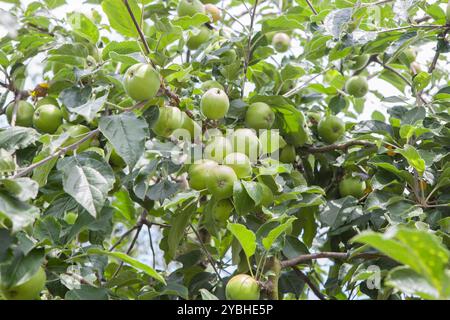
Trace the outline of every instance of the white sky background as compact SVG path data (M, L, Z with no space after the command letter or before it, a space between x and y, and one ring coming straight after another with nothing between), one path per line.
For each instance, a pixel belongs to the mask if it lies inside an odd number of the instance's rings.
M84 4L78 0L68 0L67 4L52 11L54 15L60 17L65 16L67 12L78 11L88 14L94 7L103 17L106 24L107 20L99 6L94 5ZM387 115L387 109L391 106L380 102L378 98L370 92L366 97L366 101L364 110L357 120L366 120L371 119L371 114L375 110ZM27 88L34 88L35 85L42 81L43 55L40 55L31 60L28 69L29 78L25 86ZM380 79L374 78L369 81L370 89L380 92L386 97L399 95L401 94L395 87ZM417 62L419 62L423 70L426 70L434 55L434 51L435 43L430 43L418 48ZM152 264L152 256L149 250L148 242L149 240L147 231L143 230L139 239L140 258L144 263ZM164 269L165 266L159 264L164 261L162 253L159 249L159 242L162 235L158 232L152 232L153 241L153 245L157 253L156 259L158 268ZM294 40L290 51L299 52L302 50ZM0 8L7 11L12 6L0 1ZM249 25L250 21L248 15L239 19L245 25ZM4 36L7 32L4 26L0 25L0 38ZM33 0L22 0L22 6L25 7ZM6 123L4 116L0 116L0 127ZM233 12L239 13L243 11L244 7L233 9ZM279 54L273 57L278 61L281 61L283 54ZM371 67L369 71L379 70L379 67ZM252 85L247 85L247 92L253 89ZM175 270L176 266L172 266L168 269ZM120 39L120 36L113 35L114 38ZM321 79L319 78L314 81L320 83ZM310 295L312 299L316 297ZM219 2L218 7L222 6ZM439 61L440 64L445 62Z

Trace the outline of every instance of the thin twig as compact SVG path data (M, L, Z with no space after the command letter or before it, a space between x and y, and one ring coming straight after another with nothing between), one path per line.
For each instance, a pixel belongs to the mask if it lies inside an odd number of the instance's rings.
M290 267L292 268L294 272L302 281L306 283L313 293L321 300L327 300L326 296L323 294L322 293L318 287L310 280L308 276L301 271L298 267L294 266Z
M220 281L222 281L222 279L215 265L215 262L211 255L204 244L199 233L198 232L192 224L190 224L190 227L193 231L200 244L202 249L206 255L209 262L213 268Z
M60 149L55 153L29 166L21 170L11 178L16 178L24 176L31 172L36 168L45 164L55 158L65 154L66 153L77 148L83 143L99 133L100 132L99 128L94 130L86 134L87 135L73 144L66 147Z
M286 98L293 96L305 87L310 83L320 76L332 69L334 68L332 67L331 67L324 70L318 74L310 78L310 79L294 88L282 95Z
M311 2L309 1L311 0L306 0L307 3L310 8L314 14L314 15L318 15L318 13L314 7L313 6Z
M142 229L142 225L140 225L136 228L136 232L128 249L126 252L126 253L128 256L134 247L141 231ZM112 279L114 279L120 271L124 264L124 263L122 260L119 266L115 272L112 277Z
M137 31L140 37L145 49L147 55L151 53L151 51L144 34L136 18L133 13L131 8L128 2L128 0L123 0L124 3L130 16ZM155 64L150 60L150 61L153 67L156 68Z
M113 251L120 243L122 243L125 238L140 226L135 225L137 226L134 226L125 232L118 240L114 245L110 247L109 251Z
M331 151L338 150L347 151L349 147L356 146L363 146L369 148L376 147L376 145L370 142L366 141L353 140L343 144L334 144L321 147L305 147L301 150L303 150L309 153L323 153Z
M319 259L329 259L348 260L351 256L349 252L319 252L321 253L306 254L298 256L292 259L281 261L281 267L284 268L295 266L304 263ZM384 257L383 255L375 253L361 253L352 257L352 259L374 259Z
M432 62L428 70L428 73L432 73L436 67L438 60L440 56L441 52L439 48L439 42L441 39L445 41L445 38L450 29L448 28L438 35L438 43L436 49L435 54L433 58Z
M254 21L255 21L256 13L258 2L260 0L255 0L255 3L253 7L253 12L252 10L251 16L250 25L248 33L247 54L245 57L244 62L244 74L242 83L241 88L241 98L243 97L245 89L245 85L247 80L247 73L248 67L250 60L252 51L251 48L251 43L253 31Z
M154 248L153 243L152 235L151 231L151 227L147 225L147 228L149 239L150 248L152 253L152 266L154 270L156 267L156 257Z

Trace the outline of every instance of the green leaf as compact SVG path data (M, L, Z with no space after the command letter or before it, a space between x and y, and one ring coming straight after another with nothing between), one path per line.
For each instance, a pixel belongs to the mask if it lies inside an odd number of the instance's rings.
M450 254L437 237L427 231L410 229L403 227L389 229L385 234L373 232L363 232L352 239L352 241L368 244L381 252L403 264L409 267L420 275L425 277L440 293L443 289L442 287L445 274L445 269L449 260Z
M99 122L99 128L100 130L113 146L116 151L125 162L126 162L132 170L144 152L146 139L149 135L148 126L145 120L138 118L131 112L128 112L117 115L102 117Z
M144 272L151 277L155 279L164 284L167 284L163 276L162 276L151 267L135 259L124 253L120 252L111 252L94 248L88 250L88 254L94 254L105 255L116 258L130 265L135 268Z
M98 42L99 38L99 32L96 25L88 17L81 13L71 13L68 18L68 22L72 28L73 31L78 35L88 40L94 44Z
M39 134L35 130L31 128L19 127L11 127L4 130L0 131L0 149L3 149L9 152L18 150L23 149L35 143L39 139Z
M108 300L108 296L107 291L105 288L98 288L85 284L81 284L79 289L74 289L70 291L67 292L64 297L65 300Z
M235 223L228 223L227 228L239 242L249 260L251 256L253 256L256 250L256 237L254 233L245 226L241 224Z
M0 185L3 185L9 193L15 196L18 200L23 201L27 201L33 199L35 199L39 191L39 187L37 183L31 179L23 177L24 178L6 179L0 180Z
M134 203L131 199L128 191L126 188L122 187L121 189L114 194L114 200L112 201L112 205L120 214L123 217L129 222L132 222L133 220L136 216L136 210L134 204Z
M39 216L39 209L26 203L21 201L14 197L4 191L0 191L0 217L6 218L10 220L13 226L12 229L14 233L20 230L33 223L35 219Z
M416 169L419 174L421 175L424 173L425 169L425 162L422 158L419 153L413 146L409 145L405 145L403 149L397 149L397 152L403 155L404 157L412 167Z
M168 233L168 249L166 252L166 259L173 259L179 247L180 241L184 238L185 234L185 230L189 224L192 216L196 209L196 203L194 202L186 205L183 209L179 209L177 213L173 214L170 223L171 226Z
M262 239L262 243L264 247L267 251L270 250L273 244L276 240L279 237L284 233L290 228L292 227L292 223L298 218L292 217L287 220L287 221L270 231L268 235Z
M248 213L255 205L254 201L249 195L243 185L241 181L237 181L234 183L233 190L233 200L236 211L239 215L244 215Z
M57 169L63 173L63 185L64 191L70 195L94 217L100 212L107 198L108 193L112 188L115 180L113 172L111 168L100 155L94 152L84 152L78 155L61 159L57 165Z
M420 297L424 299L429 299L434 300L439 298L439 292L429 283L427 279L416 272L407 267L398 267L391 270L388 275L385 281L386 285L393 287L398 290L408 295L415 295Z
M42 265L44 261L44 249L33 249L25 255L22 251L18 250L14 250L14 255L11 262L7 263L0 264L0 278L1 286L7 288L20 285L26 282L33 277L33 276L38 270ZM0 201L1 204L1 198Z
M110 57L110 53L114 52L121 55L124 55L140 51L140 47L136 41L124 41L120 42L114 41L110 41L105 47L102 51L102 57L105 61L106 60Z
M105 0L101 3L103 10L107 16L111 27L117 31L121 34L125 36L132 37L138 37L138 33L132 19L129 14L127 9L122 0ZM138 5L136 0L130 0L128 2L133 13L137 21L141 21L142 12Z

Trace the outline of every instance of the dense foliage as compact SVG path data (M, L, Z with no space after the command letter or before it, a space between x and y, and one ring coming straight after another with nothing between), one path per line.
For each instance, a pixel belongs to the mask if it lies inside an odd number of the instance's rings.
M447 1L391 0L282 0L202 0L85 0L93 10L73 13L74 1L56 0L23 1L2 0L0 14L0 158L0 299L368 299L450 299L450 164L450 92L448 68L450 17Z

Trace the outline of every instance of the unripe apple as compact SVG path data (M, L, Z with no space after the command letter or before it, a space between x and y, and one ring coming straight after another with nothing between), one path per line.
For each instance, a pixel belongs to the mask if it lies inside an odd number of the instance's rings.
M217 136L212 138L210 142L206 146L204 152L204 158L213 160L219 163L222 163L224 158L229 154L233 152L233 146L229 139L221 136Z
M213 210L214 218L220 223L226 223L230 216L233 211L234 207L232 203L228 199L224 199L219 201L214 205Z
M220 58L221 56L221 62L222 60L223 64L228 65L236 61L237 55L235 50L233 49L229 49L221 53Z
M227 114L229 107L229 99L225 92L220 89L214 88L207 91L203 96L201 100L201 110L204 116L212 120L218 120L223 118Z
M22 101L19 101L17 110L16 115L16 120L15 125L18 126L27 127L31 127L33 123L34 108L31 104L25 101L21 100ZM14 101L7 106L6 111L7 118L9 122L11 124L13 112L15 104Z
M67 147L74 144L85 137L88 132L89 134L90 129L83 125L74 125L67 123L63 123L65 124L60 125L55 134L62 134L66 133L69 137L62 145L62 147ZM92 137L79 145L77 149L78 153L82 152L89 148L92 141ZM73 155L74 151L70 150L66 153L69 155Z
M53 97L48 96L43 98L42 98L37 101L35 105L35 107L36 109L43 105L50 104L55 106L59 106L57 99Z
M182 127L184 120L183 114L178 107L173 107L169 106L159 107L159 115L157 121L153 125L152 129L155 134L159 136L166 137L170 137L175 130Z
M33 120L33 124L35 128L42 132L51 134L55 133L58 128L63 122L63 118L61 110L57 107L48 103L37 108L34 113Z
M2 296L8 300L34 300L38 299L41 292L45 287L46 279L46 274L43 268L41 266L36 273L29 279L23 283L14 286L9 288L0 287L0 292Z
M186 43L187 47L191 50L195 50L199 48L202 44L208 41L210 37L210 31L207 27L203 26L202 25L199 29L194 32L191 31L188 39Z
M350 60L350 69L355 70L360 70L366 66L369 61L370 57L370 55L368 54L363 54L352 57Z
M341 139L345 132L345 125L343 121L338 117L333 115L329 115L324 118L319 122L318 127L318 133L321 139L327 143L331 144Z
M291 145L288 145L282 149L279 160L284 163L294 163L296 159L296 154L295 147Z
M275 114L270 107L270 106L265 103L261 102L257 102L250 105L247 110L245 120L248 127L258 130L259 129L270 129L275 121Z
M368 83L366 78L362 76L354 76L350 78L349 78L346 83L345 88L348 94L353 96L357 98L361 98L365 96L368 92Z
M361 181L359 178L355 177L347 177L340 181L339 186L339 192L341 196L341 197L352 196L359 199L360 198L364 196L364 192L366 188L366 184L365 181Z
M290 44L290 37L285 33L281 33L281 32L275 34L272 39L272 44L276 51L280 53L286 52L289 48Z
M189 133L192 141L196 138L201 137L202 132L202 128L201 127L197 122L192 119L185 113L183 113L183 123L181 127L181 128L187 130Z
M205 13L205 9L203 4L198 0L180 0L177 7L177 12L178 16L182 17L183 16L193 16L197 13Z
M236 174L239 179L246 178L252 175L252 169L251 164L249 159L245 154L239 153L231 153L226 156L224 160L224 164L232 168Z
M218 81L214 80L208 80L204 82L203 82L201 86L201 90L202 90L205 92L209 90L214 88L222 90L224 90L224 88Z
M226 296L227 300L259 300L260 296L260 288L258 282L252 277L248 275L244 274L240 274L235 276L229 280L226 286Z
M130 67L127 71L124 78L124 86L126 91L131 98L137 101L142 101L150 99L154 97L157 93L161 85L160 80L160 76L158 72L150 65L145 63L139 63Z
M210 170L210 174L209 178L206 183L208 191L211 193L213 197L219 200L230 198L233 194L233 188L234 184L238 179L233 169L227 166L223 165L218 165Z
M260 131L259 140L261 144L263 154L271 154L282 148L287 145L286 144L286 143L282 136L280 135L278 130L274 130L270 129L272 130L265 130L261 132Z
M202 190L207 188L206 183L210 178L210 170L218 165L215 161L207 159L201 159L194 162L189 168L188 173L189 184L191 188L197 190Z
M209 4L209 3L204 5L205 10L207 14L211 17L211 21L214 22L216 22L220 20L221 18L221 11L218 7L213 4Z
M258 138L253 130L244 128L246 129L239 129L235 130L231 137L233 145L234 152L243 153L249 158L251 162L256 162L261 154L262 150L261 144Z

